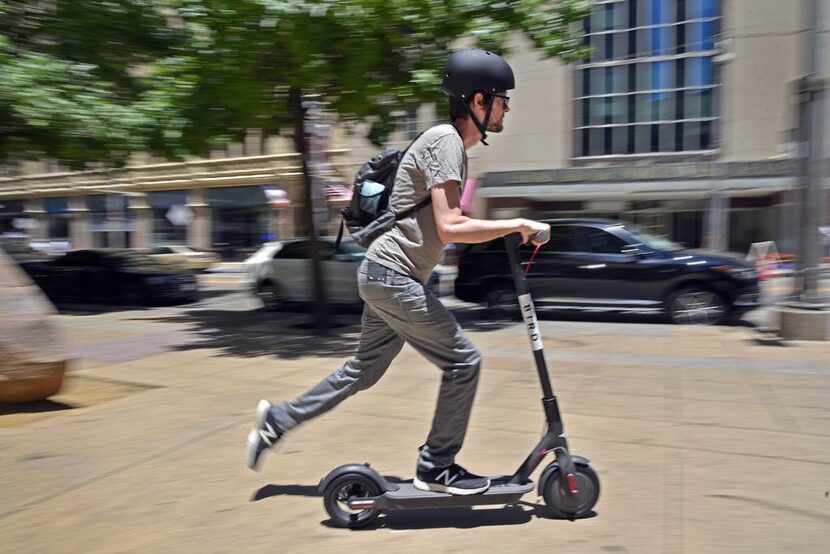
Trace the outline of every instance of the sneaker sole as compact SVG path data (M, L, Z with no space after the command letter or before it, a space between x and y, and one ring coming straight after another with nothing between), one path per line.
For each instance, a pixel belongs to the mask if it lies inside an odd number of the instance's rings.
M450 486L447 486L435 483L426 483L415 477L413 480L413 486L418 489L423 491L448 493L448 494L461 496L479 494L488 490L490 486L490 481L488 480L486 485L482 487L474 489L462 489Z
M272 404L266 400L262 399L257 406L256 415L255 430L260 428L264 426L265 420L269 411L272 406Z
M258 470L258 463L254 463L252 451L254 453L260 439L258 430L263 427L268 413L272 405L268 401L263 399L259 403L257 407L256 414L255 427L249 433L247 440L247 447L246 464L250 470Z

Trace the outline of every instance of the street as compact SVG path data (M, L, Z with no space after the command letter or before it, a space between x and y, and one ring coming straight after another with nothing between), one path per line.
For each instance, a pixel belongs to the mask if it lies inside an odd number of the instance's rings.
M278 452L267 454L260 473L244 466L245 440L259 398L275 401L301 393L347 360L359 338L359 313L354 310L333 316L338 326L324 337L308 329L309 316L302 311L266 312L241 286L239 275L203 275L203 297L197 304L99 312L76 310L58 316L77 361L60 395L22 410L4 406L0 412L0 472L4 476L0 500L0 552L352 552L525 552L544 548L564 552L824 552L830 536L830 404L830 370L827 344L772 340L752 326L763 326L768 314L759 309L740 324L713 328L669 325L652 316L546 314L540 323L547 357L573 452L590 458L603 486L593 516L574 522L550 519L540 498L531 492L517 506L390 513L364 531L331 528L316 485L330 469L348 462L368 462L385 475L411 479L418 447L428 431L439 380L437 371L407 346L378 385L353 397L332 412L287 435ZM458 461L476 473L511 474L533 447L542 428L541 394L525 332L518 322L489 320L481 308L446 299L485 359L469 433ZM769 283L767 294L778 294L786 282Z

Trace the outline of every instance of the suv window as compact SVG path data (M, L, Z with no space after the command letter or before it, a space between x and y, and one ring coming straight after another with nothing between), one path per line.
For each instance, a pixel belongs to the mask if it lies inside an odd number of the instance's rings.
M96 253L84 251L78 252L68 253L55 262L59 265L67 267L79 267L99 265L100 258Z
M576 243L576 235L577 227L570 225L562 225L551 227L551 237L549 243L543 248L549 252L573 252L577 250Z
M578 241L581 251L596 253L609 253L618 254L622 253L622 249L626 246L626 242L605 230L592 227L580 227Z

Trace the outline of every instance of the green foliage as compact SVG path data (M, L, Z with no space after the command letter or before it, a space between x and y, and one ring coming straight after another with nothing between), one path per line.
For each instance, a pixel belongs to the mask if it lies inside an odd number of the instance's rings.
M406 105L438 100L441 71L451 47L467 36L485 48L505 54L510 30L522 31L543 54L573 61L585 54L576 25L590 10L590 1L507 0L489 3L469 0L78 0L47 3L35 0L0 4L0 158L46 155L77 164L93 161L121 162L130 151L147 150L170 157L202 153L210 146L242 137L246 128L260 128L271 134L291 125L287 91L293 87L323 96L343 121L373 121L370 138L379 143L393 126L393 113Z

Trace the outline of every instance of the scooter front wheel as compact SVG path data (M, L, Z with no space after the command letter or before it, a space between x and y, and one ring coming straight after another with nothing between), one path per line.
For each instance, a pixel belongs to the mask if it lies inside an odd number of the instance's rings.
M370 498L379 496L381 488L377 483L365 475L357 473L348 473L337 478L328 485L324 492L324 506L334 525L347 528L357 528L365 526L372 522L380 515L380 511L374 508L367 508L357 509L349 506L347 501L359 498Z
M577 492L571 493L567 478L558 466L550 473L543 489L543 497L548 508L555 517L561 519L579 519L589 514L599 498L600 488L600 482L596 473L589 465L581 464L575 464L574 478Z

